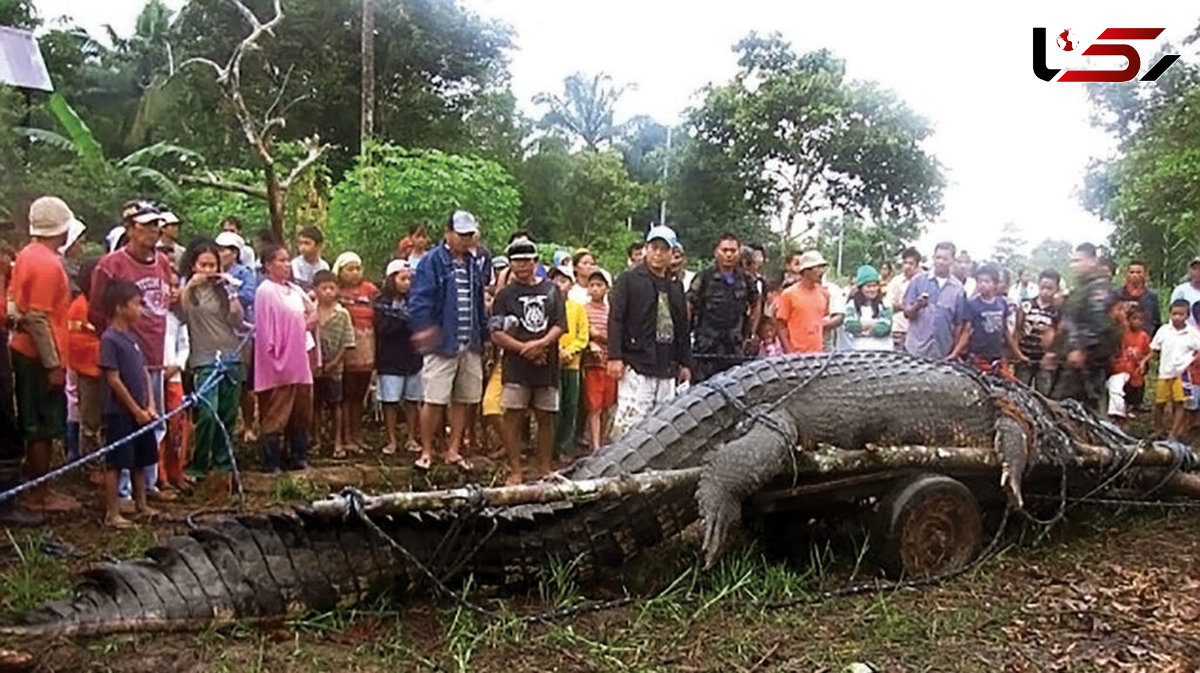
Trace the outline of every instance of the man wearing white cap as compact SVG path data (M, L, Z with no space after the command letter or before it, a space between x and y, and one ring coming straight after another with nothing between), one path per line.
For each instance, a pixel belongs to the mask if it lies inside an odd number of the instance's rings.
M456 211L447 219L443 244L427 252L417 267L411 290L409 304L412 320L414 345L425 354L422 372L425 403L421 411L421 431L422 453L414 465L419 469L427 469L432 461L437 437L443 435L443 411L449 405L450 435L447 442L445 457L447 463L470 469L470 464L459 453L469 407L479 403L482 397L482 347L487 326L484 308L484 280L471 250L478 234L478 225L474 215L465 211Z
M677 236L669 227L660 225L651 228L646 237L647 245L643 264L626 269L617 279L611 296L608 323L608 372L618 383L617 411L614 417L613 438L618 437L644 417L653 407L674 398L677 383L690 381L692 368L691 333L682 285L670 272L672 249L678 246Z
M830 308L831 298L829 290L821 283L827 263L818 251L810 250L797 257L793 256L789 264L799 275L798 281L791 285L781 294L776 315L785 346L790 353L817 353L823 350L825 328L831 325Z
M33 479L49 472L52 441L64 438L66 421L65 372L64 365L67 337L67 312L71 299L67 275L56 252L65 242L72 223L77 221L67 204L55 197L42 197L33 202L29 211L29 231L32 241L21 250L14 263L9 292L19 316L18 328L11 341L19 424L26 451L26 475ZM72 498L55 493L46 485L30 491L23 504L30 509L48 511L67 511L78 507L79 503ZM7 475L0 475L0 480L12 481L10 463Z

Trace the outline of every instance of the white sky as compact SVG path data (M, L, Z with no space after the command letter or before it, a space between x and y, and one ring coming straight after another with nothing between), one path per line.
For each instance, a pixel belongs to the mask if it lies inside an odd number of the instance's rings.
M1090 127L1084 85L1041 82L1031 71L1031 27L1044 25L1053 34L1068 26L1085 43L1105 27L1167 27L1164 37L1178 46L1200 20L1200 6L1186 1L1143 3L1104 1L1015 2L996 4L962 2L813 2L746 0L719 3L700 0L609 0L603 3L572 0L464 0L469 8L512 25L517 31L511 69L514 89L525 111L538 114L530 99L539 91L559 91L562 79L574 71L607 72L617 82L635 84L618 107L618 120L645 113L665 123L677 122L705 83L725 81L737 69L731 45L751 30L781 32L799 52L827 46L846 60L850 77L875 80L894 91L936 127L927 147L944 165L948 181L943 216L929 225L923 246L949 238L979 257L989 253L1003 223L1012 221L1031 246L1048 237L1101 242L1110 229L1081 208L1077 194L1088 159L1111 151L1111 142ZM143 0L36 0L45 19L66 13L94 32L109 22L121 33L129 33ZM1064 54L1050 48L1050 67L1071 67ZM1144 70L1163 38L1142 48ZM1195 63L1197 50L1194 46L1176 50ZM1092 67L1121 67L1108 59Z

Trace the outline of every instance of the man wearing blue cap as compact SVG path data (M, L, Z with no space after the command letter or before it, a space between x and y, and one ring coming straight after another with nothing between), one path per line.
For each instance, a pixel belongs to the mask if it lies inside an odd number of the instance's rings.
M660 225L649 229L644 263L627 269L618 276L611 294L608 333L608 373L619 382L617 410L614 418L613 437L618 437L639 421L656 405L668 401L674 396L677 383L690 381L692 368L691 337L682 285L670 274L671 250L678 245L678 239L670 228Z

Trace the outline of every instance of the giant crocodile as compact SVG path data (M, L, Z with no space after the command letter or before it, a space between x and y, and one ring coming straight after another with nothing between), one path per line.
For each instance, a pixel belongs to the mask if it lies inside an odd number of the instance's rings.
M418 512L370 519L415 558L450 581L470 573L479 584L513 588L536 580L548 557L574 558L582 581L604 566L620 566L642 551L670 537L703 515L710 558L722 551L742 501L787 466L787 453L826 444L857 448L880 443L996 447L1002 452L1006 492L1019 506L1021 475L1031 463L1069 461L1071 441L1084 441L1127 447L1134 441L1076 409L1065 409L1021 387L956 366L892 352L791 355L754 361L729 370L658 407L625 434L563 472L567 479L580 480L657 470L704 467L697 489L696 481L618 499L484 508L469 512ZM43 605L0 631L9 634L101 634L132 631L183 630L247 620L274 619L351 604L388 589L402 595L431 589L428 576L355 518L326 519L303 507L284 512L222 516L149 550L145 559L101 564L87 571L72 597Z

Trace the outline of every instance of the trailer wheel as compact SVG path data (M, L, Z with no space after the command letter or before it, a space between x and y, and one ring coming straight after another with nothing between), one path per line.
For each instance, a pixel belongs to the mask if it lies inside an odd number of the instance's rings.
M974 559L982 545L982 520L978 502L970 490L960 482L948 476L936 474L920 474L900 481L880 503L877 531L882 542L878 556L879 563L891 577L916 578L960 568Z

